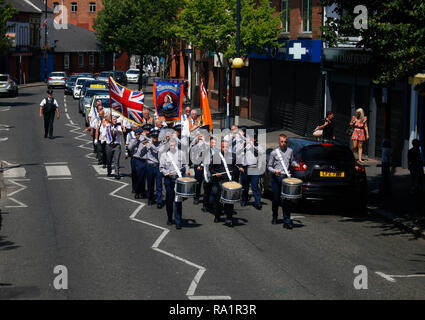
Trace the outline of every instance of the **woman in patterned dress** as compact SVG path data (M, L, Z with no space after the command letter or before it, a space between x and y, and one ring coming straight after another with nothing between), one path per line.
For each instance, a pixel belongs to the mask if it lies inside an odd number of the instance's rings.
M352 147L353 154L358 148L358 161L363 162L362 158L362 154L363 142L369 139L369 133L367 123L367 117L364 116L364 112L362 108L358 108L356 111L356 116L353 116L349 126L354 126L354 131L351 138L353 142L353 149Z

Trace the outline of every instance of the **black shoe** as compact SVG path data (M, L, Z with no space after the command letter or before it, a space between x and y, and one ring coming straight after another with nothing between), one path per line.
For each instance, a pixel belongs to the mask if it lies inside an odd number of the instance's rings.
M115 177L115 179L119 180L120 178L121 180L121 176L118 174L116 174Z
M107 172L107 177L112 177L113 176L111 172L109 172L108 174Z
M145 194L141 194L140 197L142 199L147 199L147 195Z
M197 199L195 198L193 202L193 204L197 205L198 203L199 205L199 199Z
M180 224L176 224L176 229L179 230L181 229L181 225Z
M164 204L160 203L158 205L157 203L157 208L160 209L162 209L163 205Z
M218 223L221 221L217 218L215 218L214 221L214 223Z
M245 207L247 204L248 203L244 201L240 201L242 202L240 203L242 207Z
M45 133L44 138L47 138L47 134L46 135Z
M153 201L151 200L149 200L148 203L149 206L153 205Z
M274 225L277 224L277 219L272 219L271 223Z
M262 210L262 205L255 205L255 204L252 206L258 210Z
M106 168L106 164L103 164L102 168L105 169Z
M203 212L208 212L208 207L207 209L204 205L201 209Z
M98 160L98 165L102 165L102 161L100 160Z
M135 193L135 190L133 188L132 193Z
M167 225L171 225L174 223L172 221L168 220L167 221Z
M51 136L49 136L49 139L52 140L54 138Z
M293 229L293 224L291 223L285 223L284 222L283 227L290 230Z
M140 194L136 193L135 194L134 198L136 199L140 199Z
M232 228L234 225L233 221L226 221L225 225Z

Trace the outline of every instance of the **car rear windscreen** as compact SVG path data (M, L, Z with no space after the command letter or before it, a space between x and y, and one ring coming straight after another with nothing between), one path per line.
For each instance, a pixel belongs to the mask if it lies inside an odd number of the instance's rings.
M99 90L87 90L85 97L87 97L85 98L91 97L95 95L100 95L105 94L109 91Z
M54 72L49 75L52 77L65 77L65 73L59 72Z
M303 161L333 162L336 161L352 162L354 159L353 153L347 147L339 146L328 146L320 144L315 145L311 145L306 147L301 150L300 156Z
M126 73L131 74L139 74L140 73L139 70L130 70Z

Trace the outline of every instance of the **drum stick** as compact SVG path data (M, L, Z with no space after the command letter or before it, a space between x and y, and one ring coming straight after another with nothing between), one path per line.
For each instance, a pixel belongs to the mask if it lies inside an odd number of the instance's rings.
M223 175L221 174L226 174L226 172L222 172L220 173L212 174L212 176Z

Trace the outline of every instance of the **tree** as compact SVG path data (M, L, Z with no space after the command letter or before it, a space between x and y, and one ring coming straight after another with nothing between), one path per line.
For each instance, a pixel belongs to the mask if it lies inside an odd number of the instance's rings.
M354 22L359 19L359 14L366 14L366 11L354 13L356 6L363 5L366 1L358 0L322 0L322 5L329 6L335 4L336 18L329 18L325 26L323 26L324 40L328 42L330 46L336 46L338 42L342 42L349 36L360 36L361 40L357 43L358 47L371 49L374 82L379 85L390 86L394 81L425 71L425 25L424 21L425 11L425 2L421 0L393 0L381 1L377 0L367 1L367 28L356 28Z
M225 59L235 58L236 50L236 0L185 0L177 21L174 28L175 33L179 38L192 43L193 47L203 50L213 52L218 55L221 67L225 65L218 54L222 53ZM280 19L275 10L269 5L269 1L265 0L259 0L257 5L254 0L241 0L241 16L240 51L242 56L246 55L252 52L264 53L266 49L271 49L279 46L277 39L279 31Z
M6 27L6 23L15 13L16 15L16 9L9 4L4 5L4 0L0 0L0 31L1 35L0 40L0 54L2 54L7 51L10 47L12 43L11 39L7 36L6 35L8 28Z
M158 56L162 56L167 60L170 55L170 51L173 44L172 26L176 18L179 5L179 0L123 0L119 1L113 0L103 0L104 7L99 13L94 23L94 27L97 37L106 49L111 51L118 52L124 50L131 54Z

